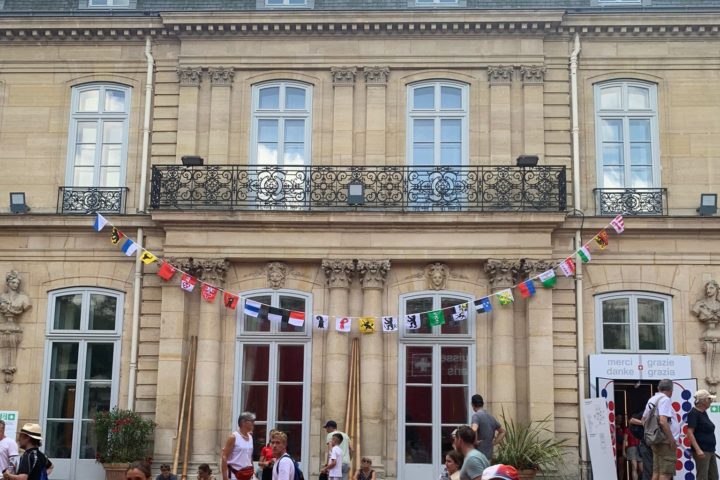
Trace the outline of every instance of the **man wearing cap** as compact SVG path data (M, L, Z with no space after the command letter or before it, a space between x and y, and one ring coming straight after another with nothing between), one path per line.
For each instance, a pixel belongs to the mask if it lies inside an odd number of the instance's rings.
M19 453L17 444L14 439L5 436L5 422L0 419L0 473L3 473L11 465L15 465Z
M492 415L484 409L484 400L481 395L476 394L471 397L471 404L474 412L472 416L471 423L472 429L477 433L478 444L476 448L482 452L490 462L493 456L493 447L500 442L506 436L506 431Z
M517 471L514 467L506 465L498 464L499 465L494 465L484 470L481 480L519 480L519 475Z
M332 449L331 442L333 435L337 433L342 435L343 439L339 446L343 450L342 470L343 480L348 480L348 478L350 467L351 453L353 449L352 442L348 435L345 433L337 430L337 423L333 420L328 420L324 426L327 433L326 439L326 443L328 447L328 452Z
M715 454L716 449L715 426L708 416L707 411L716 396L710 394L708 390L701 389L694 394L695 400L695 407L688 413L687 420L687 435L690 441L693 452L693 456L697 465L696 480L718 480L718 469Z
M19 446L25 450L19 462L17 473L13 474L7 471L3 474L3 480L40 480L43 472L50 473L53 467L51 462L47 458L39 449L42 444L42 438L41 429L38 424L26 423L19 432Z

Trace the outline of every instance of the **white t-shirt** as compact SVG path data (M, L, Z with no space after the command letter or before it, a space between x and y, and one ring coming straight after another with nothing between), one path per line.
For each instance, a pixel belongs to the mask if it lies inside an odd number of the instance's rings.
M336 460L335 466L328 470L328 477L342 477L342 467L343 451L339 446L335 445L332 449L330 453L330 460Z
M287 455L283 455L280 459L277 460L273 469L272 470L272 480L294 480L294 463L291 458Z
M671 400L666 394L659 392L652 397L651 397L646 405L643 415L643 419L647 418L650 414L655 405L657 405L659 415L669 418L669 424L671 432L676 441L679 437L681 432L680 423L677 419L677 415L673 409Z
M8 437L4 437L0 442L0 473L9 467L12 458L19 456L18 447L15 441Z

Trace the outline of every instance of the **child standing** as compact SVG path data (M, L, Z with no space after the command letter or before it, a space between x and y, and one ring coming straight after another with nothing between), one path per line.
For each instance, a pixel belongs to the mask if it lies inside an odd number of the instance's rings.
M343 451L339 446L343 440L343 436L336 432L331 439L331 449L327 465L320 472L327 474L330 480L342 480L342 467Z

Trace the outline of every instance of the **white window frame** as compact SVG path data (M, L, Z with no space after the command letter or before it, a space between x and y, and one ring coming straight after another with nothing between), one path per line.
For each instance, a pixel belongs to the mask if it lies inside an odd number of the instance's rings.
M233 411L230 427L231 431L237 429L237 419L241 411L243 376L243 346L248 345L256 345L269 346L270 350L268 381L269 386L277 383L277 367L279 360L278 345L304 345L303 394L303 400L302 419L310 418L311 410L311 400L312 344L311 340L312 326L312 295L306 292L287 289L276 290L260 289L241 293L237 320L234 382L233 397ZM298 297L305 300L305 332L281 332L275 322L271 322L271 329L267 332L244 332L244 315L243 310L245 299L259 295L268 295L272 297L271 304L278 305L280 295ZM310 429L306 422L302 422L303 435L301 453L301 467L306 478L309 478ZM267 432L277 423L285 423L277 420L277 399L278 392L272 388L268 388Z
M264 0L265 7L270 8L304 8L308 6L308 0L303 0L303 4L299 5L300 4L291 4L289 0L280 0L283 2L280 4L271 4L269 0Z
M416 82L407 85L407 97L406 120L407 129L406 142L406 160L408 165L414 166L413 152L414 138L414 119L434 119L434 166L441 166L441 134L440 123L442 119L461 119L461 165L467 165L469 160L469 84L457 81L440 79ZM461 89L462 100L460 109L441 109L441 91L443 86L453 87ZM414 93L416 89L430 86L434 87L434 109L414 109Z
M636 291L620 291L597 295L595 299L596 341L596 351L602 353L636 353L659 354L667 353L672 354L674 350L673 337L672 304L672 296L650 292ZM662 302L664 307L665 329L665 340L666 348L661 350L640 350L639 345L638 314L637 309L637 299L644 298ZM618 299L624 299L627 298L629 303L629 308L630 348L626 350L620 349L608 349L604 348L603 327L603 302L607 300Z
M415 0L415 5L418 6L455 6L459 5L459 0Z
M273 81L259 83L252 86L252 111L250 151L249 157L253 164L258 164L257 152L258 138L258 125L260 120L267 119L278 119L278 148L277 167L284 166L284 126L286 120L299 119L305 119L304 146L305 165L312 165L311 155L312 151L312 120L313 86L302 82L287 80L275 80ZM277 110L259 110L259 95L262 88L279 86L279 102ZM285 110L285 91L286 87L301 88L305 90L305 108L301 110Z
M597 0L599 6L623 6L642 5L642 0Z
M47 432L50 374L52 359L52 348L55 343L75 343L79 344L76 383L76 391L81 393L76 395L73 419L73 441L72 450L76 455L66 459L53 459L57 469L69 469L70 478L75 478L79 461L95 465L96 459L79 459L82 428L82 415L84 388L80 388L85 382L84 376L88 344L99 343L113 344L113 358L110 408L117 407L119 400L121 345L121 338L124 303L124 293L100 288L69 288L50 292L46 326L45 351L43 366L43 379L40 406L40 422L43 427L43 431ZM115 331L87 330L89 314L89 299L91 294L99 294L116 298L117 302ZM81 314L81 330L65 330L53 329L56 301L58 297L82 293Z
M98 129L96 141L93 187L100 187L100 170L102 158L102 138L103 132L102 125L104 121L123 121L123 134L121 151L120 176L118 188L125 186L127 170L129 125L132 88L126 85L105 82L103 83L91 83L79 85L72 88L71 101L70 126L68 136L68 143L66 177L65 184L69 186L74 186L74 178L75 158L77 142L77 131L78 123L83 122L95 121ZM93 90L99 90L99 109L104 108L102 104L107 89L112 90L122 90L125 94L125 112L78 112L78 105L80 93Z
M629 188L632 180L631 173L631 158L629 132L629 120L634 119L650 119L651 139L652 145L651 149L652 161L652 180L650 188L657 188L661 185L659 139L657 84L636 80L629 80L625 79L602 82L594 85L596 158L597 184L599 188L615 188L604 186L603 147L602 120L621 120L623 125L624 186L618 189ZM628 109L628 87L634 87L647 89L649 94L649 109ZM621 109L601 109L601 98L602 90L614 87L621 87Z
M107 4L101 5L95 4L95 0L87 0L88 8L109 9L116 8L130 8L131 4L130 0L107 0Z
M476 367L475 311L472 305L473 297L465 293L452 291L426 291L416 292L404 294L399 296L400 324L400 330L398 356L398 408L397 412L398 452L398 480L410 480L401 466L405 466L405 424L406 386L405 374L406 362L406 347L433 347L433 365L441 365L441 347L466 347L468 352L468 394L470 395L476 391ZM404 318L407 301L415 298L433 296L433 306L440 305L440 297L454 297L467 300L469 304L469 334L442 335L438 333L426 334L404 335ZM432 412L433 450L431 454L433 469L433 478L437 478L440 474L441 465L440 460L440 452L442 424L439 412ZM432 405L440 405L441 400L440 381L441 377L439 368L434 368L432 376ZM467 416L469 420L472 410L468 395L467 403L468 409ZM439 330L440 326L432 328Z

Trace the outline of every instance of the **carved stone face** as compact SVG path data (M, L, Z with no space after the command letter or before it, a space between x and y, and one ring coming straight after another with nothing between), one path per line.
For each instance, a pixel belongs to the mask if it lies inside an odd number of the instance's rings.
M286 268L284 264L276 262L268 264L268 283L270 288L277 289L283 288L285 284L286 274Z
M10 290L14 291L18 291L18 290L20 286L20 280L18 277L12 276L7 279L7 285Z
M716 283L712 281L711 281L706 284L705 289L705 293L707 297L716 297L718 292L718 288Z
M427 276L430 288L437 290L445 288L448 271L447 267L445 265L437 263L429 266L428 265Z

